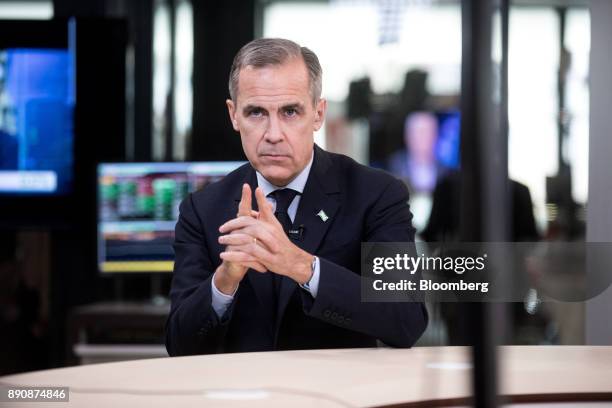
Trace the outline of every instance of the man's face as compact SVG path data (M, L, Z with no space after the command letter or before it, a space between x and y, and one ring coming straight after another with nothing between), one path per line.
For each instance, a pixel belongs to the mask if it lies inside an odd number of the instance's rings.
M314 142L314 132L322 126L326 107L326 100L320 99L314 107L310 92L308 72L302 59L294 58L282 64L259 68L248 66L240 70L236 101L226 100L232 124L235 130L240 132L243 149L249 161L268 181L278 186L285 186L302 171L311 158Z

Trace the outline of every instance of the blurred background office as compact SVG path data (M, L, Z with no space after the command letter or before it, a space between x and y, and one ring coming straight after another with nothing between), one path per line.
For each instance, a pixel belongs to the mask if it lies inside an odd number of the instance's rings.
M459 241L461 217L463 155L462 68L466 38L461 0L233 0L218 2L179 0L75 0L33 1L0 1L0 179L0 374L76 364L165 355L163 333L172 268L172 236L179 201L188 193L222 177L244 161L239 136L231 129L225 106L229 68L237 49L255 37L286 37L316 51L323 68L323 95L330 103L325 125L315 136L316 143L330 151L346 154L361 163L388 170L407 183L418 241ZM601 205L588 216L587 205L597 193L599 202L611 199L604 158L611 146L600 138L611 128L604 107L612 84L604 49L591 48L591 43L606 44L612 12L605 0L511 0L507 38L507 148L489 153L507 165L508 191L507 208L496 216L510 220L508 241L586 241L591 227L591 241L610 241L612 228ZM605 301L587 308L587 302L544 303L535 285L523 301L509 305L510 329L503 341L509 344L585 344L611 341L607 332L590 331L611 306L609 290ZM467 312L456 304L429 304L431 323L419 346L470 344L464 322ZM492 15L491 58L494 84L502 83L503 25L498 11ZM491 93L492 104L503 100L498 92Z

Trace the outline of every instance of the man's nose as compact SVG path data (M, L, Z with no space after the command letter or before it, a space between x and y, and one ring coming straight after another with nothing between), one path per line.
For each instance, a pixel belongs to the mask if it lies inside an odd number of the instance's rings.
M284 137L283 134L280 122L277 118L271 115L268 122L268 126L266 130L265 136L265 140L270 143L278 143L282 141Z

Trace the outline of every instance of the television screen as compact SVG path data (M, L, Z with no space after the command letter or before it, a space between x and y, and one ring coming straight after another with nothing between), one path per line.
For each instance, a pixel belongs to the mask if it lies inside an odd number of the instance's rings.
M405 119L403 137L403 147L388 157L386 169L404 182L410 190L410 202L413 215L413 224L419 232L426 226L432 204L431 196L438 182L451 173L458 170L460 166L460 112L452 110L447 111L419 111L410 113Z
M438 133L436 146L435 150L438 163L445 168L457 170L460 164L460 114L456 111L448 111L446 112L438 112L436 115L438 122Z
M423 193L427 194L433 191L439 178L449 172L459 168L460 150L460 113L455 111L436 112L426 111L418 111L410 114L406 117L403 136L404 146L389 157L387 167L389 171L406 182L412 192L416 194Z
M71 193L73 186L73 120L75 101L75 74L72 54L66 49L40 48L0 48L0 194L23 195L65 195Z
M172 248L175 224L178 218L180 203L189 193L200 189L208 184L219 180L245 162L194 162L190 163L142 163L100 164L98 170L98 260L100 272L172 272L174 253Z

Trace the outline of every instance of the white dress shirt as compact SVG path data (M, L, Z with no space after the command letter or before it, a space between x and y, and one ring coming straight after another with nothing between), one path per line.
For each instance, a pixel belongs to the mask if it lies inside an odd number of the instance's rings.
M283 187L275 186L267 180L257 171L256 174L258 186L261 187L267 200L276 208L276 201L268 195L277 189L288 188L297 191L298 193L289 206L287 212L292 222L294 221L302 194L310 172L313 161L314 151L308 164L290 183ZM235 292L231 295L224 294L215 286L214 275L211 283L212 289L212 306L219 318L221 318L234 298ZM319 281L320 267L318 256L315 260L313 274L310 280L304 285L299 286L309 292L313 298L317 295Z

